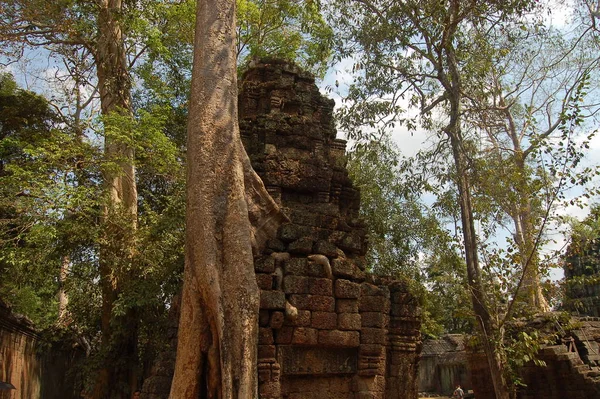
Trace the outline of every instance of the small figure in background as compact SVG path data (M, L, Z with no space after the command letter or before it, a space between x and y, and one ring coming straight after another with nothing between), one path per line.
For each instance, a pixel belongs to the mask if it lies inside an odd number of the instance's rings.
M453 399L463 399L464 397L464 392L459 384L458 385L457 383L456 388L452 396Z

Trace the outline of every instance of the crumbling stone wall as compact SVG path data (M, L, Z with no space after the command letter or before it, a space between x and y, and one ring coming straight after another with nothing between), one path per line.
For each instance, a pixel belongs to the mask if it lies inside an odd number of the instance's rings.
M17 317L4 302L0 300L0 381L11 383L17 389L13 390L0 390L0 399L26 399L39 398L41 389L41 374L42 366L41 361L36 354L36 346L38 339L38 335L31 322L24 318Z
M572 244L568 249L563 268L566 282L566 297L563 304L564 309L578 314L596 317L600 316L600 239L597 238L583 245Z
M345 165L345 141L337 138L332 118L333 102L320 94L312 77L289 63L267 60L259 63L244 74L239 100L241 134L254 168L261 177L267 189L283 208L292 222L281 227L277 237L269 241L266 251L256 259L255 268L261 296L259 351L259 391L262 398L417 398L417 368L420 349L419 317L415 299L401 282L366 275L364 257L367 247L365 226L358 217L360 196L350 180Z
M520 379L525 384L517 389L516 399L560 399L564 398L577 399L600 398L600 318L595 317L571 318L569 324L577 327L566 332L553 318L546 319L542 317L529 321L529 327L533 326L537 329L556 333L558 338L554 344L543 346L536 357L546 365L537 365L533 362L526 363L520 371ZM473 390L477 399L495 399L485 355L481 352L469 352L468 356L472 377Z

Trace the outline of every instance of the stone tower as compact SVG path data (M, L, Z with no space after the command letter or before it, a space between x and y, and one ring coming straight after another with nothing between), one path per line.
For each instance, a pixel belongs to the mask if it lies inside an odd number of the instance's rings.
M272 196L280 203L292 222L281 227L277 237L268 242L268 248L255 260L255 270L261 293L260 330L258 354L259 390L261 398L319 399L344 398L417 398L416 374L420 347L418 310L415 299L401 282L376 278L366 273L364 257L367 247L365 227L358 217L361 196L350 180L345 165L345 141L337 139L332 117L334 102L320 94L312 76L285 62L264 59L244 74L239 95L240 127L243 141L254 167Z

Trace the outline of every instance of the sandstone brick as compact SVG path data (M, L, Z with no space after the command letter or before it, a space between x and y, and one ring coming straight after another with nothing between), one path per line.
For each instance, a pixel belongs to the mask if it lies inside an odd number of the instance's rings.
M309 293L314 295L331 296L333 293L333 280L326 278L312 278L309 289Z
M291 258L285 262L285 273L294 275L305 276L307 275L308 267L308 259L304 257L299 258Z
M292 344L303 345L316 345L318 341L318 330L312 328L302 327L298 327L294 329L292 337Z
M274 345L260 345L259 343L258 348L258 359L266 359L275 358L276 356L276 346Z
M290 296L290 303L300 309L315 311L333 312L335 308L335 302L334 298L330 296L310 295L301 295L295 294Z
M264 256L264 257L257 258L254 263L254 267L256 272L263 273L271 273L275 271L275 261L272 257L268 256Z
M280 329L275 331L275 343L280 344L290 344L292 340L292 336L294 331L294 327L292 327L285 326Z
M288 246L288 251L293 254L297 254L306 255L312 253L313 244L313 240L308 238L304 237L290 243Z
M361 284L361 294L364 296L383 296L389 298L390 296L390 292L388 287L384 286L379 286L365 282Z
M314 262L309 262L308 258L302 257L300 258L291 258L285 262L285 274L289 274L293 275L315 277L327 277L327 273L322 266Z
M359 346L360 336L359 332L355 331L326 330L325 330L319 331L318 343L321 345L343 347L355 347Z
M331 258L338 256L340 250L332 243L328 241L324 240L318 240L313 247L313 252L318 254L322 254Z
M332 296L332 281L329 279L323 278L305 277L293 275L289 275L284 278L284 291L288 294L307 294L328 296Z
M386 330L377 328L361 328L360 339L361 344L382 344L382 345L386 343Z
M385 351L386 347L384 345L378 344L361 344L360 347L359 355L361 356L376 357L382 357L385 355Z
M351 232L344 234L336 243L341 249L348 253L360 255L364 255L366 252L366 247L364 239L364 232L360 231L351 231Z
M309 277L300 276L294 275L286 275L283 280L283 289L286 294L309 294L309 288L310 284Z
M280 291L269 291L261 290L260 295L260 309L275 309L280 310L285 308L285 296L284 292Z
M378 312L361 312L362 320L362 327L372 327L381 328L385 327L388 323L388 318L389 318L386 314Z
M298 314L297 318L293 320L287 319L286 318L285 325L292 326L303 327L310 326L311 322L311 312L308 310L298 310Z
M270 323L270 327L274 329L279 329L283 326L284 322L284 313L280 311L276 311L271 314Z
M355 299L360 297L361 289L359 284L351 282L351 281L343 279L337 279L335 282L335 297L345 299Z
M281 252L285 251L286 247L286 246L281 240L275 239L268 239L266 243L266 247L275 252Z
M337 299L336 302L336 312L339 313L358 313L359 311L359 301L355 299Z
M278 234L278 238L282 241L288 243L304 237L310 236L312 232L311 228L307 226L302 226L291 223L282 225L279 229Z
M365 273L356 265L354 260L341 257L332 260L331 264L332 270L333 275L340 278L344 278L359 282L365 280Z
M388 313L390 304L389 299L383 296L364 296L360 298L359 309L360 312L379 312Z
M259 326L264 327L265 327L269 326L270 320L270 313L269 311L265 309L261 309L259 312Z
M258 287L263 290L271 290L273 287L273 274L256 273L256 278Z
M277 399L281 397L281 383L278 381L265 381L259 385L259 395L261 399Z
M361 315L357 313L339 313L338 316L338 328L341 330L360 330L361 326Z
M316 311L312 313L311 327L318 329L328 329L332 330L337 328L337 314L334 312L324 312Z
M259 344L264 345L272 345L274 342L273 335L273 331L272 329L267 327L268 328L259 327Z

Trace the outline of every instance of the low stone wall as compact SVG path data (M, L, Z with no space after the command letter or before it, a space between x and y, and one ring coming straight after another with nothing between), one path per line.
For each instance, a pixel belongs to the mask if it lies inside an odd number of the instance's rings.
M18 317L12 314L8 306L0 300L0 381L11 383L17 389L13 390L0 390L0 399L32 399L40 397L41 389L41 382L42 362L36 354L36 347L38 336L31 323L27 319Z

